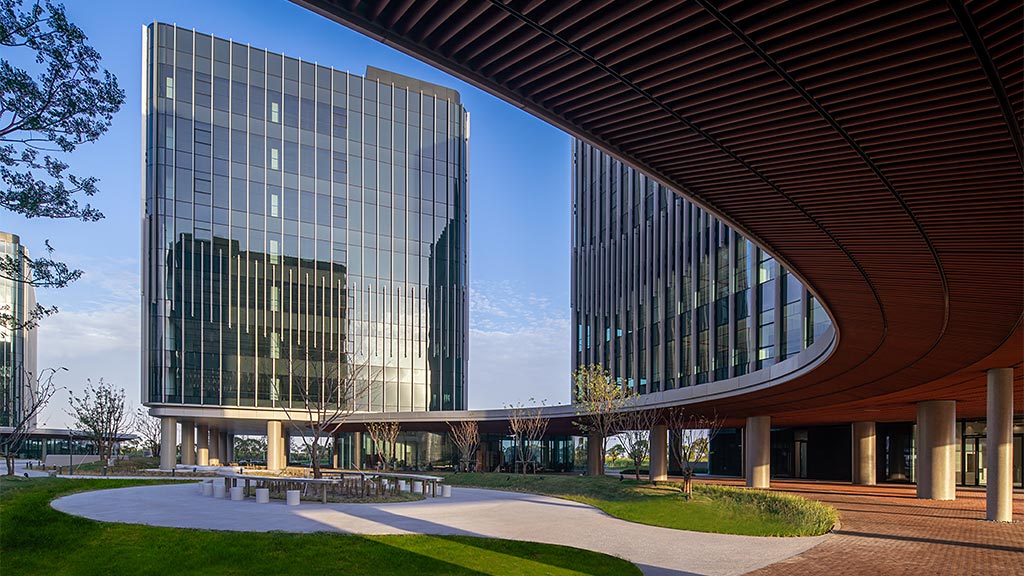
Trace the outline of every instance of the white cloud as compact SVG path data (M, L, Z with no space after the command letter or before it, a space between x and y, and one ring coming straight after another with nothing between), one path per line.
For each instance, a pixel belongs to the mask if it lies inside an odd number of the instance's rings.
M526 403L531 397L538 401L545 400L548 405L569 403L570 397L571 343L570 317L567 307L560 310L545 298L514 289L510 284L481 282L471 285L470 299L469 408L474 409L497 408L518 402Z
M95 381L102 378L126 390L128 402L140 406L140 363L141 335L138 263L130 260L91 258L80 258L73 262L87 272L79 281L64 289L41 291L36 295L44 305L56 304L61 312L42 321L38 333L38 365L39 369L65 367L68 372L60 372L55 382L71 391L81 393L88 378ZM40 425L55 427L69 426L72 420L67 414L67 394L61 391L42 414Z

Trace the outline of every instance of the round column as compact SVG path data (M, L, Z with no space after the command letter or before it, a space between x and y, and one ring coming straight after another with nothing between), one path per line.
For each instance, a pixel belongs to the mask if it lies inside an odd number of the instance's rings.
M668 474L668 428L664 425L656 425L651 429L650 436L649 475L650 481L662 481L667 480Z
M876 485L876 429L875 422L855 422L852 427L853 437L853 483L859 485Z
M160 470L174 470L177 459L177 422L174 417L161 417Z
M195 446L195 426L193 421L181 421L181 463L185 465L195 465L196 461Z
M987 467L988 475L986 487L986 519L1001 522L1012 522L1013 471L1012 435L1013 429L1013 368L1001 368L988 370L987 375L987 412L986 433Z
M747 417L744 440L746 486L753 488L766 489L770 487L770 441L771 425L769 416Z
M604 464L601 451L602 443L602 439L600 434L593 433L588 435L587 440L587 476L601 476L604 472Z
M948 500L955 500L955 457L956 451L955 428L955 401L927 401L918 403L917 418L918 430L917 497L921 499Z
M221 465L221 457L220 446L221 448L220 430L214 427L210 427L209 432L209 464L213 466L217 466Z
M209 465L209 426L201 424L197 426L197 444L196 463L200 466L205 466Z
M281 463L281 451L283 444L281 436L281 421L267 421L267 470L279 470L282 468Z

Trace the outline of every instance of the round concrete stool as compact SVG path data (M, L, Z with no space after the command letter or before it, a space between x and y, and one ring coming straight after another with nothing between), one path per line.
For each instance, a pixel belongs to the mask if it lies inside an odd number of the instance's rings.
M300 501L300 490L287 490L286 495L286 504L289 506L295 506L299 505Z
M212 481L205 481L201 483L201 494L204 496L213 496L213 485Z
M213 498L225 498L226 492L224 484L220 482L213 483Z
M449 485L443 485L441 486L442 492L441 496L445 498L449 498L451 497L452 487Z
M233 501L242 501L245 497L244 490L244 486L235 486L230 489L230 499Z
M269 489L267 488L256 488L255 492L256 494L256 502L259 504L266 504L270 502Z

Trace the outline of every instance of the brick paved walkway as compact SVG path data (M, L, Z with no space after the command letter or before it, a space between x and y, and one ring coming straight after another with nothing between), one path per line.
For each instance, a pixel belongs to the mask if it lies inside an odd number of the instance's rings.
M862 575L976 575L981 576L1024 575L1024 494L1017 490L1014 495L1014 524L985 522L985 489L958 489L956 501L941 502L915 499L915 486L891 485L869 487L838 483L799 482L773 480L773 488L831 504L840 512L841 527L826 542L801 554L751 573L758 576L820 575L831 576ZM736 484L742 483L721 479L721 483Z

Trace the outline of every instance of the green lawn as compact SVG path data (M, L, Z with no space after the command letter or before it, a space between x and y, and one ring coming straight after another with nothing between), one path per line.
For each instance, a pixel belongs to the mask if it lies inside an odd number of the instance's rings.
M553 545L468 537L406 536L358 536L327 533L306 534L218 532L103 523L63 514L48 505L54 498L77 491L158 483L167 481L94 480L0 478L0 554L4 574L31 575L167 574L274 575L302 574L389 575L431 574L554 575L593 574L621 575L640 574L639 568L623 560L597 553Z
M679 484L663 483L656 486L646 482L603 477L528 475L524 477L502 473L461 473L447 476L446 483L459 486L471 486L552 495L592 505L615 517L639 523L685 530L760 536L793 536L820 535L831 530L837 519L835 510L823 504L795 496L708 484L694 483L694 497L688 502L679 491Z

